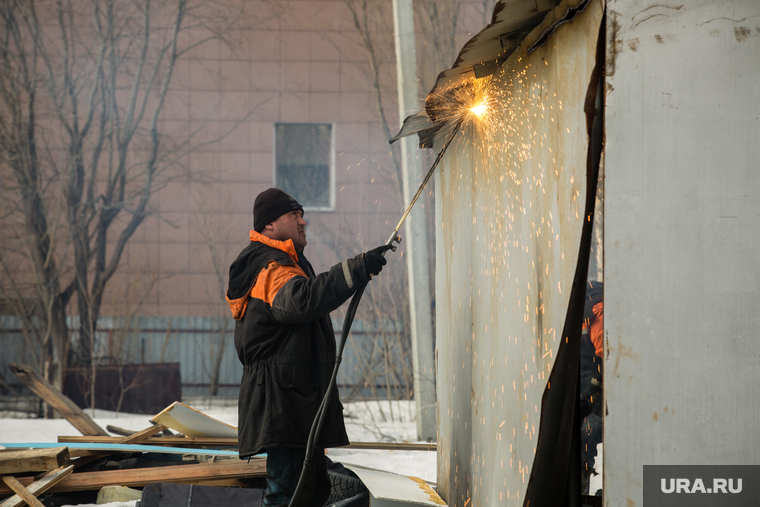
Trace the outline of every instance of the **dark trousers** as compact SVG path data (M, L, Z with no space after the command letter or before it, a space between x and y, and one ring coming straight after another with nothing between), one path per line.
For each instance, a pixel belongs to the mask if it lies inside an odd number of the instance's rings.
M267 455L267 486L263 499L262 505L266 507L287 507L297 486L302 470L305 457L305 448L270 447L266 449ZM322 507L330 495L331 485L327 473L324 449L317 448L314 452L311 465L304 478L305 483L299 500L298 507Z
M592 413L581 421L581 447L582 461L581 465L582 483L582 494L595 494L594 490L589 493L589 480L591 473L595 468L595 459L597 455L597 444L602 443L603 433L603 419L596 414ZM588 333L583 332L581 342L580 371L580 395L592 386L591 381L595 375L600 375L603 367L602 358L596 357L595 348L590 339ZM601 474L601 469L595 471Z

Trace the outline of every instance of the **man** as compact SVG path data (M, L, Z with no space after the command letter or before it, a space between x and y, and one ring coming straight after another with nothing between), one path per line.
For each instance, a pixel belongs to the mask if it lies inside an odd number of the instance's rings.
M339 307L363 284L380 272L386 261L382 255L391 246L382 246L336 265L326 272L316 275L303 253L307 240L302 206L282 190L271 188L257 195L254 205L254 229L250 233L250 243L231 265L227 299L235 319L235 347L244 368L239 397L239 454L241 459L267 451L267 488L262 502L266 506L287 506L298 482L305 456L305 449L311 425L327 389L335 361L336 343L329 312ZM316 443L313 470L306 476L301 505L321 507L331 493L324 458L324 448L349 444L344 424L341 404L336 390L329 401L322 432Z
M603 431L602 404L603 393L602 384L603 362L603 283L599 281L587 281L581 344L580 364L581 406L580 414L582 422L581 428L582 446L582 494L588 494L590 477L598 473L594 466L597 453L597 445L602 442Z

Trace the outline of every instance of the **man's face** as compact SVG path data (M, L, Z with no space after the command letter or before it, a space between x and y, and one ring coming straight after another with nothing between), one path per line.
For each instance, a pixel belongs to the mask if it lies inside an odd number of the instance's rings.
M281 241L292 240L297 251L302 251L307 244L305 229L307 223L303 217L303 212L299 210L295 210L281 216L265 228L272 233L268 237Z

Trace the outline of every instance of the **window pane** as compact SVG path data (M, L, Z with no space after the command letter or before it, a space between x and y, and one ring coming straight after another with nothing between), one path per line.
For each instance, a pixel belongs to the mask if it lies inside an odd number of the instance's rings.
M332 124L276 124L276 186L293 196L305 207L329 207L331 203L330 172L332 141Z
M298 200L303 206L312 207L330 207L329 183L329 165L312 165L278 164L277 186Z

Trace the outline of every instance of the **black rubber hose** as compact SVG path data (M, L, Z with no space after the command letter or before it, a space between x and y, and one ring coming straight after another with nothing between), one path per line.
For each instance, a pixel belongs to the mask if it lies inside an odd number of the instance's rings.
M342 359L343 350L359 303L368 282L357 288L349 306L341 333L341 339L336 354L336 361L326 393L318 410L311 428L307 444L305 459L299 481L288 507L295 507L303 488L303 480L311 464L314 450L314 444L317 440L323 424L325 412L332 393L336 386L337 373ZM400 228L445 153L466 118L462 116L457 122L454 129L436 158L403 215L386 244L391 245L396 239Z
M302 494L304 479L311 466L315 444L321 432L327 407L329 404L332 393L336 388L338 371L342 358L343 351L361 298L368 282L359 286L354 295L349 305L343 325L340 342L336 351L336 358L335 363L327 390L323 398L311 427L307 443L305 458L303 466L296 489L289 503L289 507L294 507L298 505L299 498Z

